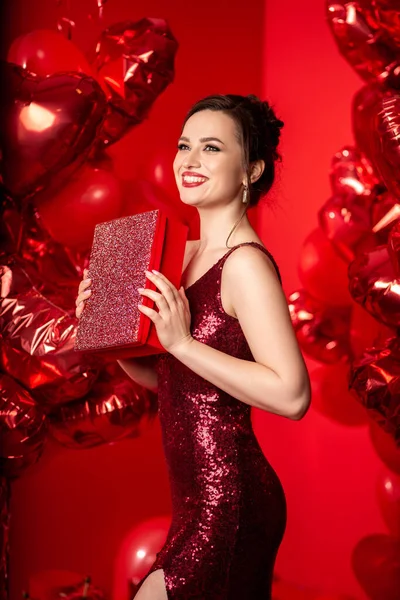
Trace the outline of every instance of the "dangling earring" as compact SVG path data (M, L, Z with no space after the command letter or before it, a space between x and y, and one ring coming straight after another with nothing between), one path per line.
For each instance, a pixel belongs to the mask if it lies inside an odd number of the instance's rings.
M248 188L245 184L244 188L242 200L243 204L247 204L248 198Z

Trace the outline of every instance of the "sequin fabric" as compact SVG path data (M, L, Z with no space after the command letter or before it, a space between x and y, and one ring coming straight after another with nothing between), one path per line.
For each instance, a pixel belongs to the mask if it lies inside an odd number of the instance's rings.
M159 383L159 415L170 482L173 513L171 526L164 545L147 575L162 568L168 600L270 600L275 558L286 527L286 504L284 492L276 473L263 454L252 428L250 406L234 398L196 374L167 352L159 357L157 366ZM268 254L274 263L279 276L279 269L269 252L257 242L248 242L232 248L199 279L186 290L192 315L191 330L194 339L241 359L254 360L238 320L224 312L221 302L221 276L224 263L230 254L241 246L251 244Z
M135 342L138 338L141 314L137 307L141 299L137 288L146 286L145 270L149 268L152 244L155 235L158 211L154 210L98 224L95 229L88 276L92 279L91 289L93 294L86 300L85 309L79 322L75 343L75 349L83 351L117 347Z

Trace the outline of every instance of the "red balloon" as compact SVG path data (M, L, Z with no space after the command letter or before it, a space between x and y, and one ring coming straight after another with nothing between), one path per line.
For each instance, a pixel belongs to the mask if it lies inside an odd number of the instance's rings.
M339 307L327 307L319 301L314 299L304 290L297 290L289 296L288 305L293 325L300 345L305 352L316 360L329 364L333 364L347 358L350 352L349 339L349 325L351 310L351 306Z
M361 154L360 150L352 146L345 146L332 157L331 166L330 178L333 194L338 195L351 193L364 196L368 198L375 193L375 189L379 181L374 172L373 167L369 160Z
M186 224L189 224L187 211L182 203L174 203L165 191L159 186L149 181L142 179L137 179L127 183L124 193L124 202L122 216L126 216L158 208L163 211L166 215L176 219Z
M342 55L362 78L366 80L373 80L377 78L384 80L390 67L396 59L396 54L390 46L384 42L364 16L363 12L359 5L352 2L345 2L337 5L328 0L326 4L328 24Z
M378 421L383 428L396 439L400 441L400 423L398 417L400 402L400 350L399 339L395 337L388 340L383 347L366 349L364 355L353 361L351 366L348 385L359 400L369 412L372 418Z
M44 413L35 403L29 393L10 377L0 373L0 472L7 477L17 477L28 467L36 463L42 452L46 434L46 425Z
M385 341L393 336L393 330L385 326L373 317L361 306L357 303L353 303L351 315L350 328L350 339L352 352L352 356L357 358L364 354L365 350L370 347L383 345Z
M371 420L369 430L372 443L379 457L391 471L400 474L400 447L398 447L392 437L387 433L375 422Z
M88 266L88 252L80 253L66 248L53 240L44 227L39 215L32 203L27 203L22 211L15 206L11 206L5 209L0 220L0 236L3 248L3 265L9 263L22 269L18 272L13 274L18 278L24 271L25 275L17 284L18 293L22 291L21 284L26 291L34 285L39 292L61 308L69 311L74 306L78 287L83 275L83 269Z
M102 138L106 145L115 142L131 127L143 121L156 99L172 81L174 77L174 60L178 45L165 19L144 18L136 22L127 21L113 25L103 32L96 47L97 56L94 66L106 92L109 105L109 110L102 129Z
M302 247L299 263L299 275L302 285L311 296L329 306L345 306L351 304L351 297L348 290L347 265L337 254L332 245L320 228L316 228L307 237Z
M366 410L362 407L348 390L348 365L345 364L330 366L322 366L313 370L311 379L312 385L312 406L318 411L335 422L348 426L358 426L365 425L368 421L368 416Z
M45 77L61 71L75 71L93 76L92 69L81 51L70 41L60 33L52 30L41 29L32 31L15 39L9 50L7 58L8 61L16 64L41 77Z
M377 241L377 245L387 244L389 239L389 235L394 223L400 217L400 206L396 198L387 191L377 196L372 205L372 219L373 229Z
M173 169L173 163L177 149L174 145L168 146L158 145L155 149L144 157L143 161L140 165L141 172L144 178L162 188L171 198L173 202L180 201Z
M74 449L90 448L105 443L115 442L129 436L138 436L140 432L140 427L143 420L148 414L150 403L150 398L144 388L134 383L122 370L117 363L111 363L102 372L87 396L81 400L57 408L49 415L50 433L56 440L64 446Z
M380 473L377 482L377 492L378 502L384 520L392 535L400 538L400 476L393 473L393 472L385 470Z
M2 106L0 140L1 167L4 185L10 194L21 197L38 192L46 186L52 176L78 159L83 160L97 138L98 129L105 115L107 106L106 99L98 83L87 75L72 72L52 75L43 79L14 64L2 62L0 75L2 82Z
M34 200L41 219L44 226L55 241L73 249L83 251L90 249L93 239L95 224L117 218L121 215L123 202L120 182L111 170L88 163L72 176L66 184L56 191L47 190Z
M374 0L373 3L374 10L378 25L386 34L386 38L392 41L395 48L400 49L400 31L399 24L400 4L399 0Z
M348 272L349 278L349 290L354 300L361 305L373 316L382 323L391 327L397 327L400 319L400 306L399 279L396 275L395 267L389 254L387 245L382 245L370 251L359 254L349 266Z
M386 186L395 197L400 200L400 95L388 92L384 98L380 101L377 107L377 114L375 121L372 125L374 132L375 152L374 163L382 178Z
M125 537L118 552L115 562L113 581L113 598L122 599L126 597L127 591L130 586L132 594L137 591L139 582L144 578L156 559L157 555L166 541L171 522L171 516L161 516L151 518L134 526Z
M2 339L0 347L0 365L4 372L13 377L28 389L35 400L47 407L77 399L85 395L89 390L98 376L99 366L104 364L100 359L90 355L83 356L73 350L78 320L73 315L74 305L69 312L60 308L40 293L30 282L23 270L17 266L12 266L11 281L6 282L8 295L1 300L0 309L0 332ZM5 270L4 275L9 279L9 271Z
M360 584L368 596L372 600L398 600L400 587L400 540L393 537L381 534L375 534L362 538L353 550L352 559L352 566L355 574Z
M352 123L353 133L357 146L361 152L365 154L371 162L376 177L380 179L380 176L376 169L374 162L375 153L374 134L374 121L378 112L379 101L385 96L385 89L376 82L372 82L362 87L354 96L352 102Z
M373 247L375 244L375 238L371 230L371 208L374 197L370 196L359 195L352 193L346 193L334 196L324 203L318 212L318 217L319 225L338 253L346 262L352 261L359 251L361 247Z

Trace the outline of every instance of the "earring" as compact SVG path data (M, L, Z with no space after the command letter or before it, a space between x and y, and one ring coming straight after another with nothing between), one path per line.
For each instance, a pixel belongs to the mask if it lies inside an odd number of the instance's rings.
M245 204L247 204L248 198L248 188L245 184L243 193L242 202Z

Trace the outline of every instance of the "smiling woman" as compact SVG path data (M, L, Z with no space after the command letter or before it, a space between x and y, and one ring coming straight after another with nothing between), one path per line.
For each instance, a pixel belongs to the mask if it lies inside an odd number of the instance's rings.
M246 212L272 186L281 123L268 105L253 96L213 96L203 100L193 107L185 121L173 167L182 202L196 207L200 217L200 239L187 243L181 287L177 289L163 274L156 271L145 273L157 290L139 288L139 293L154 300L157 311L139 303L139 310L154 322L160 342L167 351L151 363L130 359L118 362L136 382L158 391L158 408L173 502L173 517L166 541L149 572L139 583L135 600L181 600L187 598L202 600L270 600L275 560L286 526L286 499L279 478L262 452L252 428L251 406L294 420L302 418L310 404L310 384L307 370L294 333L278 266L249 223ZM77 317L81 313L87 285L81 284L77 305ZM234 246L228 246L229 237L234 238Z
M139 309L154 322L160 342L168 352L159 357L155 366L164 449L169 471L173 505L173 520L166 541L149 572L140 583L135 600L179 600L183 598L217 600L270 600L274 565L286 524L286 504L284 491L274 470L263 454L252 429L251 414L252 406L295 420L302 418L311 402L309 378L293 329L278 266L249 223L246 212L272 186L281 125L269 105L253 96L228 96L207 97L192 108L185 121L173 167L181 202L196 207L200 217L200 239L187 243L181 287L177 290L162 273L145 273L158 290L141 289L140 293L154 300L157 310L139 304ZM229 237L234 238L234 246L228 246Z

